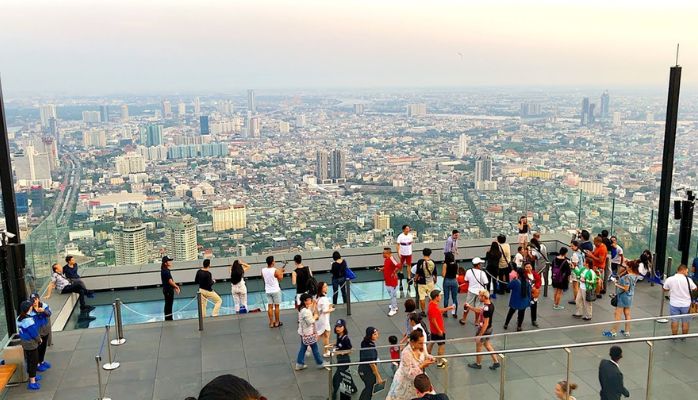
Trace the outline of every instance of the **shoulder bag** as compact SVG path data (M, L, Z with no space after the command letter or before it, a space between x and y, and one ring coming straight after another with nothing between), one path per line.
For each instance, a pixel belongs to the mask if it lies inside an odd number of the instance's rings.
M697 304L696 299L693 295L693 291L691 291L689 278L686 276L687 283L690 297L691 297L691 304L690 304L688 313L691 314L697 314L698 312L698 302Z

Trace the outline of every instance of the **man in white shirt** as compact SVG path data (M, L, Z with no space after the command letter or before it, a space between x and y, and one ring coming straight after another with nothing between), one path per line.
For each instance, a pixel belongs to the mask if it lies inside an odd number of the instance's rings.
M696 285L692 280L688 278L688 267L682 264L678 268L676 273L672 276L666 279L663 286L664 292L668 291L670 296L670 316L688 314L692 300L691 293L696 290ZM671 319L671 327L672 335L678 335L678 323L681 322L683 334L689 334L689 328L690 316L686 316Z
M481 258L476 257L472 260L473 268L467 270L464 278L468 283L468 293L467 293L464 307L463 318L459 321L461 325L465 325L467 321L467 317L469 310L468 305L469 305L475 308L479 308L483 305L479 298L480 291L485 290L489 282L487 274L481 269L484 262Z
M619 267L624 264L624 255L623 249L618 243L617 236L611 236L610 240L612 244L612 253L615 254L611 259L611 266L613 275L617 275Z
M397 237L396 242L397 251L400 258L400 265L403 267L407 266L407 271L408 285L409 287L409 281L411 278L411 270L410 270L412 262L412 247L414 239L410 231L409 225L403 225L402 229L402 233Z

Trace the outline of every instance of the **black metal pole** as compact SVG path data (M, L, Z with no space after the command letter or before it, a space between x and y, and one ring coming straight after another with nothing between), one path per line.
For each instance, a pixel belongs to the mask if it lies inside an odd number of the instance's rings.
M670 68L670 77L667 106L662 168L658 215L657 224L655 270L660 276L663 274L666 259L668 226L671 203L671 194L677 122L680 87L681 75L681 67L677 65Z
M14 238L8 238L7 243L20 243L20 239L19 224L17 215L10 153L9 141L2 90L2 85L0 80L0 185L1 189L6 228L8 232L14 234Z

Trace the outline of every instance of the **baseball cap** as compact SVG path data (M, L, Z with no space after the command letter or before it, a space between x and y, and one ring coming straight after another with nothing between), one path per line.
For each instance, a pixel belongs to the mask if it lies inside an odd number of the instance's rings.
M164 263L169 261L173 261L173 259L168 256L164 256L162 259L163 264Z
M482 258L476 257L472 259L472 264L475 265L483 264L485 262L481 259Z
M346 327L346 321L343 319L338 319L335 324L335 327L340 326Z

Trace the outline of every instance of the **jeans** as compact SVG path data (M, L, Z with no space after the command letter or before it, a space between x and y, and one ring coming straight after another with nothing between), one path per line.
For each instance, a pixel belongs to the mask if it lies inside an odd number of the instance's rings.
M386 285L386 289L390 297L391 303L390 307L395 310L399 309L398 308L397 303L397 287L387 286Z
M359 400L371 400L372 396L373 387L376 382L376 377L369 365L365 364L359 366L359 374L364 384L364 388L360 395Z
M332 278L333 296L333 304L336 305L338 300L338 290L341 285L341 292L343 303L346 304L347 300L346 285L345 287L346 280L343 276L339 278Z
M231 289L232 297L234 301L235 305L235 311L239 313L241 305L247 310L247 289L244 280L243 280L237 284L231 284Z
M444 297L443 301L444 307L448 307L449 298L450 296L457 311L458 308L458 283L456 279L450 278L446 278L443 282Z
M85 301L85 297L84 299L86 292L84 286L77 284L72 284L65 286L61 291L61 293L65 294L66 293L78 293L79 295L79 299L78 297L79 303L81 308L84 308L86 306Z
M323 364L323 360L320 354L317 342L316 342L309 346L302 343L302 339L298 355L297 356L297 364L301 365L305 365L305 354L308 347L311 347L312 352L316 362L319 366Z
M164 313L166 321L173 320L172 310L173 306L174 298L174 289L170 287L163 288L163 293L165 301L164 306Z

